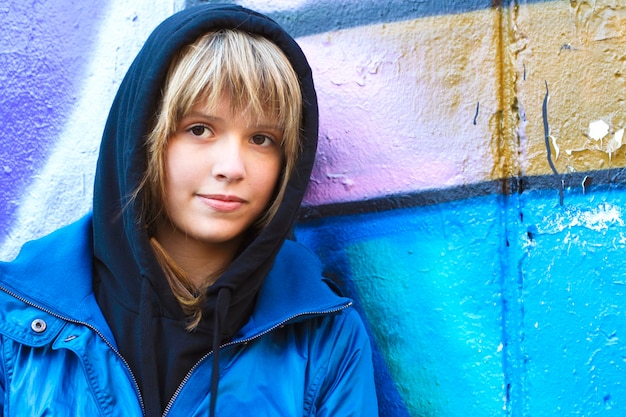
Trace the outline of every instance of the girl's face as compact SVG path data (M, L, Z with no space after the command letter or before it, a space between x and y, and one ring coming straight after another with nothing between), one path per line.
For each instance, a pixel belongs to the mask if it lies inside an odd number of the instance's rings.
M174 244L207 246L229 244L238 247L244 233L263 213L269 204L278 181L283 163L283 153L281 147L282 131L272 120L260 119L258 125L253 123L255 118L248 114L231 114L229 95L224 95L213 113L207 113L205 101L193 106L190 113L180 120L175 134L170 138L166 149L165 166L165 190L164 203L168 219L156 227L159 240L168 239Z

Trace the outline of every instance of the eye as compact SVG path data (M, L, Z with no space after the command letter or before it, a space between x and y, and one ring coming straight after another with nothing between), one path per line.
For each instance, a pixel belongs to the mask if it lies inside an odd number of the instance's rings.
M261 134L256 134L258 135L254 135L250 138L250 142L256 145L261 146L270 146L275 143L275 140L271 137L267 135Z
M192 135L198 137L205 137L209 136L212 132L210 128L208 126L204 125L194 125L190 127L186 130Z

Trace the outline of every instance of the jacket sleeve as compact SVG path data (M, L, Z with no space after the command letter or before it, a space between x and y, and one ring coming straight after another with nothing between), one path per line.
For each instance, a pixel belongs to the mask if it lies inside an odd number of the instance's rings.
M350 308L341 315L341 319L335 321L333 332L334 337L326 342L332 344L328 363L313 406L308 415L318 417L334 417L338 416L347 417L368 417L378 416L378 410L374 379L371 345L365 328L358 314L354 309Z

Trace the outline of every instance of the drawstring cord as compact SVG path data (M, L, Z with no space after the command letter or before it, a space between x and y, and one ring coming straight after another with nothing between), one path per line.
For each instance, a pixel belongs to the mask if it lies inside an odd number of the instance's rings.
M154 331L152 321L152 299L151 292L148 288L149 284L147 279L143 279L141 285L140 310L140 325L139 344L141 351L141 377L146 416L155 417L161 415L161 405L157 371L155 346L152 342L154 339Z
M214 318L213 351L213 365L211 381L210 408L210 417L215 417L215 412L217 399L219 379L219 352L221 340L221 331L227 314L231 299L231 290L228 288L221 288L218 293L218 294L215 306Z

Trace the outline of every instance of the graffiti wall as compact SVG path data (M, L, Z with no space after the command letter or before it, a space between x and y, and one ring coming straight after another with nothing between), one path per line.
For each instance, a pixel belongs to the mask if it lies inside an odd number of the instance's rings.
M37 0L13 1L0 1L0 128L0 259L11 258L25 240L47 233L79 217L90 209L95 163L105 119L121 78L144 41L154 27L173 12L176 6L173 1L121 0L76 2L68 0L49 2Z
M328 273L354 298L372 337L381 416L622 416L626 407L626 388L622 382L626 364L625 272L626 257L624 129L626 125L626 6L615 0L552 1L430 0L315 0L289 1L250 0L237 2L270 14L295 36L312 63L320 104L321 125L318 161L295 236L320 254ZM0 259L10 259L24 241L70 222L89 210L92 179L99 137L116 85L151 28L175 10L201 1L164 1L55 2L53 6L34 0L0 5L3 24L0 28L0 126Z

